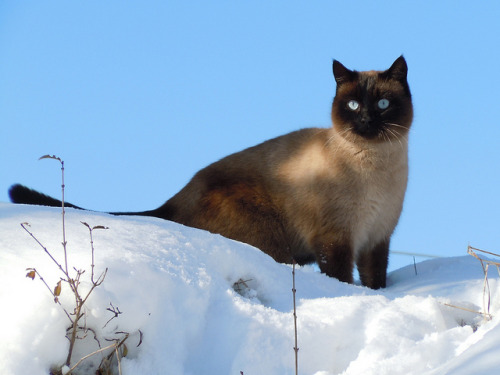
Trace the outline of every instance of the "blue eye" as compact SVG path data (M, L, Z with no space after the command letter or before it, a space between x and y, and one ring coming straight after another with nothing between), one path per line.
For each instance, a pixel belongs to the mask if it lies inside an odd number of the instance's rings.
M347 105L350 110L355 111L359 108L359 104L358 102L354 100L350 100L347 104Z
M386 109L388 108L390 103L389 100L385 99L380 99L382 100L379 100L377 104L380 109Z

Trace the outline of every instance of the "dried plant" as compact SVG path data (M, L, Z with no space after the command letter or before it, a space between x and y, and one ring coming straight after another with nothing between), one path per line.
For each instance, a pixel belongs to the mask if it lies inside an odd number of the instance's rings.
M467 308L454 305L446 303L443 305L450 307L481 315L482 315L485 321L492 320L493 316L490 312L491 294L488 277L489 266L495 266L500 276L500 262L487 259L479 255L478 253L485 254L499 258L500 258L500 255L473 247L469 245L467 251L468 254L474 257L480 261L483 271L484 275L483 288L483 311L478 311Z
M294 337L295 343L294 347L295 359L295 374L298 375L298 353L299 347L298 349L297 330L297 324L296 303L296 298L295 277L295 268L296 264L295 259L293 259L292 274L293 285L292 289L293 299L293 306L294 328Z
M490 266L495 266L500 276L500 262L484 258L477 253L486 254L500 259L500 255L473 247L469 245L467 250L468 254L473 256L480 261L483 271L484 275L483 290L483 315L485 319L489 320L493 317L491 316L490 311L491 293L488 278L488 271Z
M21 223L21 227L30 235L50 258L60 273L60 279L52 289L36 268L27 268L27 277L33 280L38 277L45 285L54 299L55 303L59 304L69 320L70 325L66 333L70 344L64 367L52 373L69 374L86 359L96 354L111 350L110 354L104 357L98 372L102 374L111 373L110 366L112 358L116 354L119 374L121 374L120 358L128 354L125 342L130 335L125 332L116 332L121 335L119 339L113 339L113 344L102 348L94 330L86 325L86 314L84 307L93 291L103 283L107 274L107 268L97 276L95 271L93 231L109 229L103 225L91 226L85 222L80 222L89 229L91 254L90 288L84 292L81 287L83 277L86 271L75 267L69 268L68 263L68 256L66 235L64 189L65 191L64 176L64 162L59 157L48 155L39 158L56 160L61 163L62 179L62 198L61 202L62 210L62 243L64 259L64 263L58 261L54 255L50 252L32 232L28 223ZM89 331L94 333L94 338L100 349L82 358L71 367L72 355L77 339L84 338ZM69 286L75 302L72 307L68 308L60 302L60 298L63 284ZM118 308L111 305L111 309L106 309L115 315L107 323L122 313ZM83 334L83 337L78 337L79 333ZM80 324L83 318L85 324ZM141 337L139 346L142 341L142 332Z

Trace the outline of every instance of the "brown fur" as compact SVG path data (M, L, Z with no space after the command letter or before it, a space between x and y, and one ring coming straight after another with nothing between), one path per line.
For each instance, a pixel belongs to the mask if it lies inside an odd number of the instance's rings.
M336 97L332 106L333 129L303 129L268 141L225 158L199 171L186 186L157 211L158 216L162 216L162 210L175 211L169 219L186 225L208 230L256 246L279 262L289 263L294 259L301 264L316 260L322 272L346 282L352 282L353 264L357 264L363 284L374 288L385 287L390 237L399 219L407 181L407 134L412 118L411 99L406 81L406 63L402 57L386 72L351 72L334 62L334 70L338 84ZM398 106L390 119L396 125L389 125L390 130L370 138L353 133L350 121L346 119L344 106L347 98L362 96L359 101L368 100L365 96L373 94L389 96L391 102Z
M352 270L356 263L363 284L372 288L385 287L390 238L400 216L407 182L407 135L412 119L411 97L406 78L407 67L404 58L400 56L388 70L383 72L352 72L334 60L333 67L337 88L332 110L333 127L325 129L316 128L304 129L284 135L226 157L199 171L185 187L158 209L137 214L155 216L209 231L256 246L279 262L290 263L294 259L300 264L316 261L322 272L346 282L353 282ZM374 107L380 98L388 98L391 106L386 112ZM358 112L347 109L349 101L355 99L361 106Z

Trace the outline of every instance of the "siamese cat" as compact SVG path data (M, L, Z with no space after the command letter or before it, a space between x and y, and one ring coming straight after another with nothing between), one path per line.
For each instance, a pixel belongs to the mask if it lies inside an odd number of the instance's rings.
M279 262L290 263L294 260L300 265L316 262L323 273L349 283L353 283L353 266L357 266L362 284L375 289L385 287L390 238L400 217L407 183L408 169L408 135L413 115L411 95L407 79L407 64L402 55L385 71L357 71L348 69L337 61L333 61L333 72L337 86L331 113L333 126L329 128L307 128L278 137L228 156L199 171L186 186L159 208L150 211L130 213L113 213L119 215L140 215L157 217L215 233L255 246ZM12 202L55 206L61 206L61 202L20 185L14 185L9 191Z

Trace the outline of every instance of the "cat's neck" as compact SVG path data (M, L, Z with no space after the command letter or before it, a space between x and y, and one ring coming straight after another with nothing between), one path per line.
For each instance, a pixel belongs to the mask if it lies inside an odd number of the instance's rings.
M407 135L402 135L396 140L386 140L376 141L363 139L362 137L356 136L351 133L343 134L332 128L330 131L329 153L330 152L333 160L343 159L354 164L359 163L361 167L373 167L382 166L386 167L392 165L402 163L407 163L408 145L408 139Z

